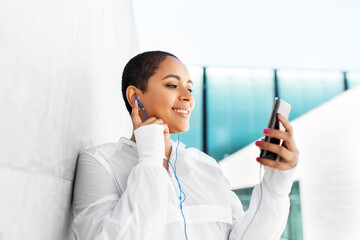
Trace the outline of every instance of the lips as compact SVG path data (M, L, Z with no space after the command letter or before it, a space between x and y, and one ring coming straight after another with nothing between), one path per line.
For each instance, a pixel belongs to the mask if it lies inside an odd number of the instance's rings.
M190 109L192 108L189 107L183 107L179 108L172 108L173 111L179 115L183 117L189 117L190 113Z

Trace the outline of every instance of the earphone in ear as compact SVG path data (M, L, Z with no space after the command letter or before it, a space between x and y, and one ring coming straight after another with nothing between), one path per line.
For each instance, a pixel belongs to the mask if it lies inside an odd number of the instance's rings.
M141 103L139 101L137 97L135 97L135 99L138 103L138 104L142 110L145 110Z
M137 97L135 97L135 99L140 107L144 112L144 115L146 121L147 119L145 109L139 101Z

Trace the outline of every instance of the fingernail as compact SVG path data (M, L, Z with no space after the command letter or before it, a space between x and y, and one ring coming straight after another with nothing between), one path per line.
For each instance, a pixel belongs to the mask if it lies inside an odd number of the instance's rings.
M258 157L255 159L259 162L262 160L260 159L262 158Z
M270 131L270 129L267 129L267 128L262 131L265 133L269 133Z
M261 141L257 141L254 143L258 146L259 146L263 143Z
M278 113L279 117L282 118L283 118L282 114L280 113Z

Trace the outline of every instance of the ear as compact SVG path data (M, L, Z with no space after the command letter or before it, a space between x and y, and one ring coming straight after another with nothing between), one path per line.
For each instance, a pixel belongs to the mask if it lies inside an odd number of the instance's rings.
M131 107L132 105L133 107L133 103L134 101L136 96L138 96L141 91L142 90L140 90L134 86L132 85L131 85L127 87L126 94L127 100Z

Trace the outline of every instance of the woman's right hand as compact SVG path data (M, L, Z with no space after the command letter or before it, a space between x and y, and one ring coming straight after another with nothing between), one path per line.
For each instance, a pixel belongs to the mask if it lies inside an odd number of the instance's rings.
M164 129L164 134L165 150L170 144L170 134L168 126L162 119L159 119L155 117L151 117L146 120L143 123L142 121L139 114L140 109L136 100L134 100L132 107L132 111L131 116L133 127L133 132L137 129L143 126L154 124L158 124L163 125Z

